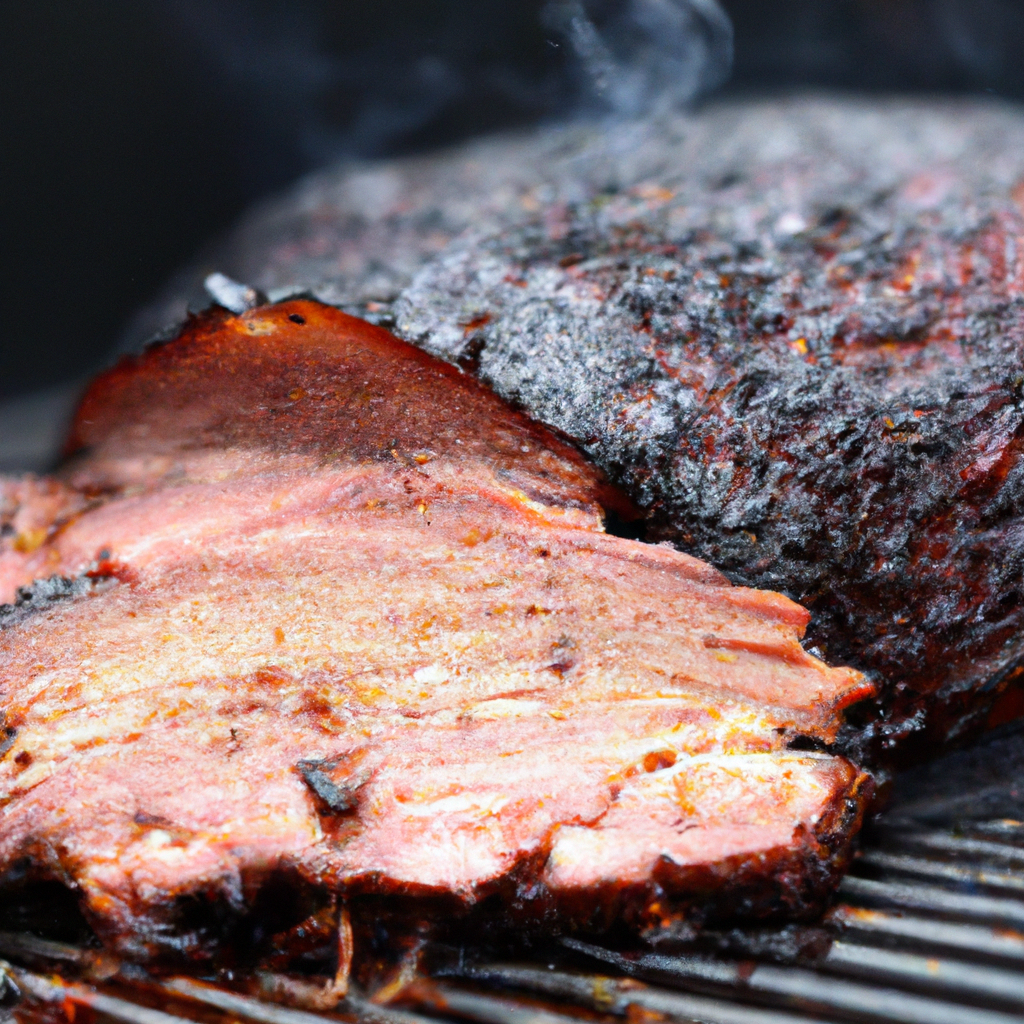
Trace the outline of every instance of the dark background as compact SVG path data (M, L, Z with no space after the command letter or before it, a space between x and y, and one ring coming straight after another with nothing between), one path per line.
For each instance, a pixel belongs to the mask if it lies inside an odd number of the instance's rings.
M114 343L131 312L204 242L228 227L246 206L311 169L341 157L395 155L447 143L479 132L546 119L593 114L601 105L570 46L539 0L118 0L0 0L0 399L75 378L93 368ZM863 91L974 92L1024 99L1024 3L1002 0L723 0L734 27L735 61L725 93L824 87ZM624 0L583 0L588 15L613 37Z

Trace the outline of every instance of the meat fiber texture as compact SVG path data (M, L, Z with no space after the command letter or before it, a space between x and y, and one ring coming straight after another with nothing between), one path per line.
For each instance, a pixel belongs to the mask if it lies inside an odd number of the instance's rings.
M870 785L847 759L790 747L799 738L821 749L836 738L844 708L873 692L862 674L828 666L800 646L809 614L784 596L732 586L716 569L666 545L647 545L603 532L601 507L630 507L570 446L508 407L466 374L328 306L297 300L234 316L218 308L190 322L180 337L122 362L91 385L77 413L65 466L54 478L4 481L0 627L0 876L55 879L75 889L96 932L117 954L141 961L175 956L230 966L238 935L255 933L264 894L284 877L324 895L306 923L276 919L281 933L249 949L248 967L289 969L288 953L310 954L309 935L339 931L333 999L343 991L355 936L389 898L425 918L556 928L662 930L685 922L810 914L828 894L845 862Z
M474 143L452 153L322 174L242 226L210 262L276 294L301 288L393 327L400 335L475 372L499 393L572 438L642 508L648 535L711 562L737 584L782 590L814 612L810 640L824 654L868 671L880 684L880 697L843 735L844 748L876 759L897 745L916 754L1024 710L1021 697L1024 573L1021 365L1024 342L1024 118L1016 107L996 103L811 98L718 104L692 116L561 129ZM185 300L187 275L149 315L167 320Z

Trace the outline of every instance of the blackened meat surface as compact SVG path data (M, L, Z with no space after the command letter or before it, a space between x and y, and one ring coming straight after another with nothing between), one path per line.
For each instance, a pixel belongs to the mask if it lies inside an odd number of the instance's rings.
M190 322L180 336L108 370L84 395L58 480L5 482L13 530L0 550L5 598L36 581L0 619L0 883L59 881L74 889L99 938L124 958L257 972L266 990L325 1006L336 1002L380 915L490 929L659 932L704 921L804 917L821 908L845 866L871 786L865 773L830 751L846 708L874 692L860 672L830 667L800 646L809 614L785 596L733 586L716 569L667 545L644 545L603 531L602 504L629 508L576 450L507 405L464 372L329 306L297 300L233 316L217 308ZM306 975L335 975L317 986Z
M995 104L808 100L723 105L691 117L474 144L455 154L323 176L243 228L223 255L228 269L267 289L310 288L322 297L387 321L411 341L473 370L502 394L569 435L643 508L651 539L665 539L719 567L736 583L782 590L813 609L812 644L885 680L880 701L845 737L852 750L923 749L1000 716L1014 701L999 699L1021 677L1024 606L1024 415L1021 362L1024 335L1024 119L1016 109Z

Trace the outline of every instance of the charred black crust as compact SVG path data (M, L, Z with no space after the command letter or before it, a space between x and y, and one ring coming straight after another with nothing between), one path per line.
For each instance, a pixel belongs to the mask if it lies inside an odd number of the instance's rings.
M322 806L329 812L335 814L346 814L356 809L358 805L357 791L368 781L367 775L359 775L349 778L338 779L329 774L341 762L337 761L303 760L297 763L296 769Z
M114 577L90 573L72 578L56 575L34 581L29 585L18 589L14 603L0 605L0 630L14 628L36 615L45 612L62 603L84 597L109 584Z

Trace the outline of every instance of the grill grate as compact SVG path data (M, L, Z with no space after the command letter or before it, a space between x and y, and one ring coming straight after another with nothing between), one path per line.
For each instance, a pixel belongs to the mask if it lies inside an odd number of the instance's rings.
M837 903L818 926L704 936L700 947L624 952L572 939L564 940L556 956L541 963L493 963L482 959L479 951L426 946L417 972L377 994L354 993L331 1015L280 1006L194 979L150 977L136 968L122 970L104 955L22 934L0 934L8 1005L17 993L22 1001L11 1013L25 1021L55 1021L68 1006L89 1008L97 1017L132 1024L224 1024L241 1020L266 1024L323 1024L323 1020L370 1021L380 1024L428 1024L441 1019L497 1024L540 1024L664 1020L710 1024L877 1024L1024 1024L1024 822L1004 818L978 821L948 818L944 828L936 825L936 803L931 799L925 821L909 812L891 813L872 829L852 870L840 886ZM93 984L62 980L61 975L98 978Z

